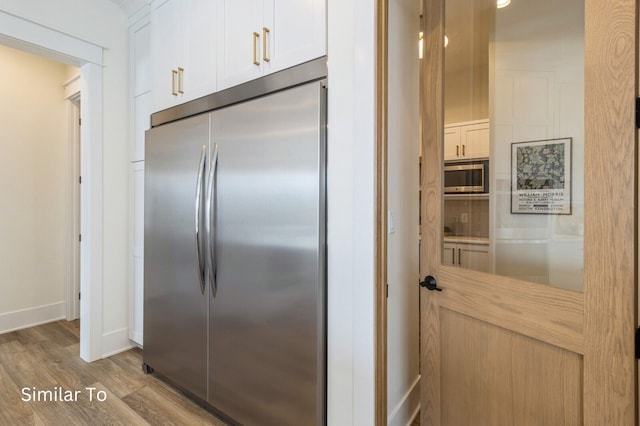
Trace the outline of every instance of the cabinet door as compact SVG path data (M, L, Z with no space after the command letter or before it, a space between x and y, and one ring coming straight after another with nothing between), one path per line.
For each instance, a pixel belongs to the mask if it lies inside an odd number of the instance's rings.
M489 253L489 248L487 245L473 244L457 244L458 248L459 265L466 268L478 271L491 272Z
M184 30L187 34L187 42L185 48L187 57L183 73L184 102L212 93L216 90L216 59L217 55L216 28L217 2L210 0L187 0L185 4L185 14L188 25Z
M145 150L145 131L150 128L151 100L152 95L149 91L134 98L133 106L134 110L134 120L133 127L134 131L131 157L132 161L139 161L144 160Z
M263 35L263 0L245 0L241 1L229 0L221 0L218 5L217 18L218 26L218 80L217 89L221 90L261 76L263 71L262 39Z
M265 63L265 73L274 72L317 58L326 54L326 0L265 0L265 8L263 34L266 38L266 50L263 54L263 61L269 61Z
M149 17L140 21L130 28L130 41L132 61L132 72L133 76L132 87L132 96L137 96L151 91L151 27Z
M133 183L133 189L131 197L132 213L133 239L132 256L132 281L133 285L131 289L131 326L129 330L129 335L130 339L143 346L143 323L144 301L144 161L139 161L131 164L131 179Z
M484 123L480 124L461 127L461 138L463 149L463 156L466 158L478 158L489 157L489 127L488 123Z
M153 107L154 111L165 109L181 102L181 97L177 92L177 77L175 73L178 67L184 67L184 58L183 49L185 33L183 22L182 0L155 1L152 11L152 28L151 47L152 51Z
M449 128L444 128L444 161L452 160L456 160L460 159L460 142L461 144L460 127L453 127Z
M456 266L458 261L457 260L457 244L453 243L446 243L446 241L443 245L443 255L442 264L449 266Z

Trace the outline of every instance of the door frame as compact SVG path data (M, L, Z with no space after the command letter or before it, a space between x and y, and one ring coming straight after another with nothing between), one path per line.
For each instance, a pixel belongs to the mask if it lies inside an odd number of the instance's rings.
M67 180L68 190L67 203L70 213L67 219L67 259L66 313L66 320L71 321L79 318L80 314L79 300L80 286L80 245L79 238L81 226L80 216L81 212L80 180L80 147L81 139L80 114L81 102L79 74L65 84L65 95L67 106L68 125L67 140L67 155L69 167L67 173Z
M81 188L81 227L82 231L80 288L83 296L80 301L80 357L88 363L102 358L103 323L103 145L103 47L34 22L0 10L0 43L7 46L60 62L81 68L81 93L82 101L80 114L84 123L81 129L81 172L85 182Z
M375 422L376 426L383 426L387 424L388 409L387 404L387 266L388 259L387 250L387 177L388 93L388 0L376 0L375 9L376 16L375 65L375 170L374 174L375 182L375 322Z
M637 318L638 243L636 238L638 223L638 139L635 104L638 92L638 5L636 0L619 0L612 6L609 0L585 0L585 83L585 128L585 170L608 181L608 185L585 185L585 201L584 366L584 424L638 424L637 391L637 361L635 357L635 337ZM606 114L601 114L603 101L607 106ZM608 210L601 209L603 201L608 204ZM602 393L603 388L617 391ZM596 50L600 55L588 54Z
M638 37L637 4L632 0L618 0L613 7L608 0L585 0L585 80L589 82L585 89L585 169L589 174L585 176L585 250L584 263L585 275L583 299L584 312L583 373L583 417L586 425L615 424L635 424L638 419L637 394L638 371L634 343L637 322L638 232L638 167L637 131L635 121L635 101L638 91L637 73ZM435 92L421 96L422 111L431 110L431 119L423 117L423 153L427 153L426 146L442 146L442 84L437 82ZM444 0L423 0L424 22L436 31L425 31L425 50L442 57ZM440 263L440 232L422 240L422 251L431 254L429 263ZM436 64L422 63L421 70L422 81L430 77L442 82L442 59ZM438 218L441 214L438 206L429 205L428 194L422 200L423 217ZM423 170L423 181L441 182L436 171ZM421 276L427 275L428 266L421 263ZM432 406L439 407L438 395L433 395ZM428 301L430 297L423 288L420 297ZM606 179L607 185L589 185ZM422 400L429 391L422 388ZM425 86L421 86L421 94L426 94ZM383 172L378 161L378 174ZM427 349L421 341L421 351Z

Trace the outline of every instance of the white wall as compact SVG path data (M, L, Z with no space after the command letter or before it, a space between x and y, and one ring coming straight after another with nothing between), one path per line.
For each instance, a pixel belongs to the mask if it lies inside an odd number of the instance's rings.
M0 206L0 307L0 332L31 325L36 322L58 319L64 315L67 253L66 246L67 215L71 214L67 196L66 176L68 165L66 108L63 86L67 71L64 65L0 45L0 131L0 192L2 199ZM37 308L56 304L56 308L43 318ZM23 310L20 319L8 314Z
M374 383L375 376L374 361L375 347L374 220L375 202L374 197L375 143L374 136L375 114L374 104L375 36L375 2L367 0L328 0L328 55L329 77L328 108L328 168L327 172L328 210L327 236L328 240L328 425L374 425Z
M419 172L418 164L419 142L418 128L419 124L419 65L417 39L419 28L419 3L415 0L390 0L389 5L389 31L388 96L389 101L388 122L388 196L389 224L393 226L388 233L388 258L387 343L387 404L389 425L407 425L419 407L420 392L419 377L419 304L418 216L419 210L418 200Z
M584 166L584 6L582 0L540 0L535 2L512 2L510 6L497 11L493 54L492 87L493 103L491 120L493 132L492 149L492 232L495 250L495 273L575 290L582 290L583 274ZM510 214L511 142L543 140L562 137L573 137L572 186L572 214L564 216L548 215Z
M103 91L103 205L103 313L103 335L107 337L108 344L103 345L103 353L108 353L128 345L127 266L128 205L128 99L128 22L124 13L117 5L106 0L58 0L54 2L46 0L1 0L0 10L100 46L104 48Z

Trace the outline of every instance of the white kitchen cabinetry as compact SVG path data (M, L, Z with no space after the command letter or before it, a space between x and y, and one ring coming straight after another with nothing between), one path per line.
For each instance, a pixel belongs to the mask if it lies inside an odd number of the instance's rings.
M443 245L443 265L455 266L486 272L491 272L490 258L489 253L489 245L486 243L471 243L449 242L445 241Z
M150 116L152 108L152 86L151 82L152 64L150 49L151 39L151 29L150 16L147 9L140 19L131 24L129 28L130 46L130 72L133 77L130 84L131 126L130 137L131 141L129 182L130 188L130 213L129 290L129 338L139 345L143 345L144 276L143 277L144 255L144 186L145 132L150 126Z
M145 164L143 160L137 162L131 163L131 174L130 179L132 183L133 189L131 196L132 214L132 256L131 263L132 287L130 291L131 298L130 309L130 321L129 338L139 344L143 345L143 322L144 300L144 168Z
M264 15L263 6L264 0L220 0L219 5L217 26L218 30L218 88L222 89L260 77L263 73L264 61L262 53L263 32L267 35L263 27Z
M326 0L245 0L241 2L234 0L219 0L218 19L218 91L319 57L326 55Z
M153 111L158 111L211 93L216 90L217 53L216 48L216 30L217 0L158 0L152 3L152 34L151 39L153 94Z
M480 158L488 158L490 154L490 139L489 120L478 120L469 122L449 124L444 127L444 161L473 159Z

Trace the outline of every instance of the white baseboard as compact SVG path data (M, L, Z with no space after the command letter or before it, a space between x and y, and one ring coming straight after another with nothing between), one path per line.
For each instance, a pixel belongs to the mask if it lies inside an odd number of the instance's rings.
M410 425L420 407L420 376L418 375L406 393L389 415L387 423L390 426L405 426Z
M0 334L31 327L38 325L63 319L65 318L65 314L66 302L59 302L57 303L31 308L0 314Z
M135 346L142 347L143 343L143 334L141 331L133 332L135 331L130 331L129 338Z
M108 333L104 334L102 340L102 351L103 353L102 358L106 358L116 354L130 349L134 347L129 339L129 331L128 327L127 327Z

